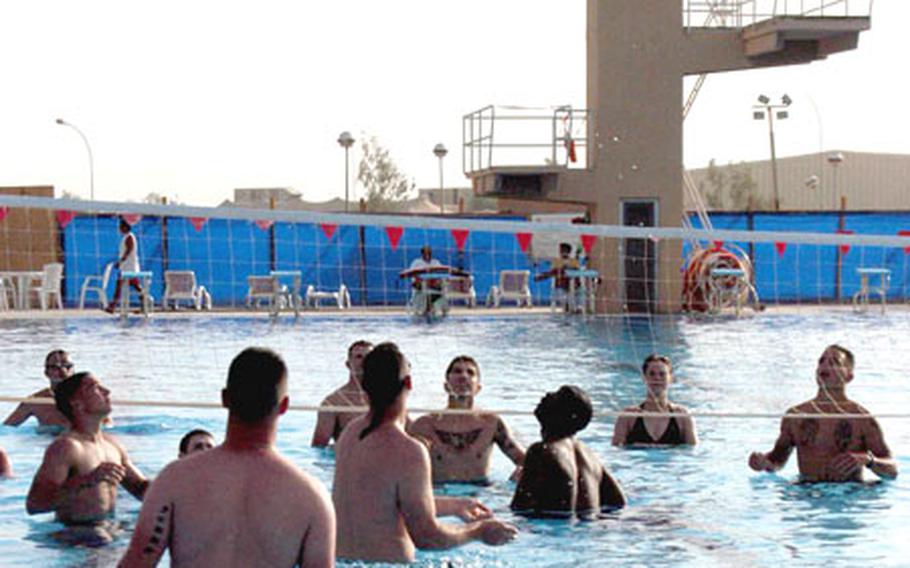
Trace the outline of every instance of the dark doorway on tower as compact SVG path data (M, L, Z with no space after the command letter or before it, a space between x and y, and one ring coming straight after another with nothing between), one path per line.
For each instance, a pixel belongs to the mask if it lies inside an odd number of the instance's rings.
M628 238L623 241L623 256L622 260L624 281L623 285L625 297L625 311L635 313L653 313L655 309L655 278L656 272L655 243L651 239ZM657 202L652 200L622 201L622 225L627 226L655 227Z

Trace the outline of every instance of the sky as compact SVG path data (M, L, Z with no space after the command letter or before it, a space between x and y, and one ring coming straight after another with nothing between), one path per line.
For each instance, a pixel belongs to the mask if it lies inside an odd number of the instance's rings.
M446 187L470 185L462 170L462 116L490 104L548 108L566 104L585 108L585 0L430 0L260 1L161 0L153 2L28 0L0 6L0 185L50 185L87 199L90 194L87 150L76 131L54 123L59 117L78 127L89 141L94 159L95 199L139 201L152 191L192 205L215 205L232 196L234 187L290 187L312 202L344 196L344 152L335 140L346 129L359 141L351 150L351 198L361 197L363 189L355 182L361 140L374 136L417 187L439 187L439 168L432 147L441 142L450 150L443 162ZM710 75L685 123L685 166L768 159L767 124L752 120L751 107L760 93L778 99L786 92L793 100L789 120L776 123L777 156L834 150L910 153L906 40L901 39L910 21L910 1L876 0L870 31L861 34L859 48L809 65Z

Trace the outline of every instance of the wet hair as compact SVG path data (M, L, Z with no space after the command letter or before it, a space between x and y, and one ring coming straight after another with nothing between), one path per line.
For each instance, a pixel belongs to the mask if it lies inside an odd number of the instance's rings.
M227 405L231 416L245 423L257 423L274 411L279 402L279 389L287 374L287 367L280 355L270 349L257 347L249 347L236 356L230 365L225 392Z
M370 422L365 429L361 431L359 438L363 439L379 425L388 407L392 405L404 388L405 384L401 376L401 371L406 360L397 346L389 341L376 345L364 359L363 364L363 376L361 385L369 400L370 410Z
M478 364L474 358L470 356L464 355L460 355L452 359L445 372L446 379L454 366L459 363L467 363L474 366L477 371L477 377L479 382L480 376L480 368Z
M670 358L662 355L655 354L651 354L645 358L641 368L644 375L647 371L648 365L655 362L662 363L666 364L672 372L672 363Z
M824 350L832 349L837 351L843 354L846 359L846 361L850 368L853 369L855 362L854 354L848 349L838 344L831 344Z
M47 367L52 359L59 357L64 357L68 355L66 351L62 349L54 349L47 354L45 360L45 367Z
M83 382L87 377L91 376L91 372L81 372L73 375L60 382L53 391L56 407L68 420L73 421L72 397L76 394L81 387Z
M593 407L590 399L583 389L575 386L565 385L556 390L552 399L543 398L538 405L534 413L544 432L556 438L571 436L585 428L589 423L593 413Z
M189 450L189 443L191 439L195 436L200 435L205 435L214 438L214 437L209 431L202 429L194 429L185 434L181 439L179 443L179 454L182 455L186 454Z
M361 347L372 348L373 346L372 342L365 340L360 340L353 342L348 348L347 355L349 359L354 349Z

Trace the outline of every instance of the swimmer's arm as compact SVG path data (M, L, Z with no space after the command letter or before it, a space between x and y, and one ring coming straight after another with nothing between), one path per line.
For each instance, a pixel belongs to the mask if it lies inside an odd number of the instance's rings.
M614 431L611 444L615 446L622 446L626 445L626 441L631 425L634 419L630 416L626 414L622 414L617 417L614 427Z
M169 473L167 467L158 477L155 483L151 485L144 499L128 549L118 565L121 568L156 566L164 552L171 544L172 533L175 510L174 498L171 493Z
M515 465L519 466L523 465L525 458L525 450L520 443L515 440L510 430L501 417L497 417L496 430L494 436L494 440L502 452L506 454L512 461Z
M12 477L13 473L11 463L7 455L4 450L0 449L0 477Z
M409 534L415 545L422 549L442 549L451 548L481 537L481 525L474 523L463 525L454 525L438 522L435 501L432 491L431 468L428 451L421 445L415 443L411 460L414 467L407 467L404 474L398 485L399 506Z
M599 490L601 506L611 508L623 508L627 503L626 498L619 484L606 468L602 468L602 477Z
M698 437L694 419L690 414L689 416L687 409L681 407L675 411L686 413L685 416L679 417L680 425L682 426L685 443L689 445L698 445Z
M58 507L68 496L71 490L88 487L96 483L91 473L66 479L75 460L75 448L69 440L57 438L47 449L41 465L35 475L28 493L26 501L26 508L29 515L55 511Z
M121 464L124 469L124 474L120 484L132 495L138 500L142 500L145 493L149 486L150 482L132 462L129 457L125 449L112 437L107 438L119 449L121 456Z
M865 465L879 477L894 479L898 474L898 468L897 463L892 456L891 452L884 440L882 431L876 419L870 417L865 434L867 448L871 455L871 460Z
M317 422L313 434L311 442L311 447L325 447L329 445L335 428L336 414L333 412L319 411L317 415Z
M299 565L304 568L312 566L317 567L334 566L336 547L336 521L334 507L326 490L319 484L316 488L314 499L307 499L305 506L310 512L311 521L302 540L298 558Z
M761 471L774 472L779 470L785 465L791 454L795 446L791 430L793 423L793 419L784 417L781 422L781 432L772 450L768 453L754 452L750 455L749 462L750 467L756 471Z
M29 417L33 415L31 405L27 405L26 403L20 403L8 417L4 420L3 424L7 426L18 426L25 422Z

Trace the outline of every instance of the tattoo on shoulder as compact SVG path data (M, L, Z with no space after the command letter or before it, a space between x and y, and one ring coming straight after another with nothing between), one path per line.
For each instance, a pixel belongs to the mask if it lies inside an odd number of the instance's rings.
M163 505L159 511L153 530L148 542L143 549L143 555L158 555L162 554L169 543L170 539L171 527L173 521L174 509L173 503Z
M502 419L498 419L496 429L494 435L494 440L503 450L513 448L513 444L509 436L504 422Z

